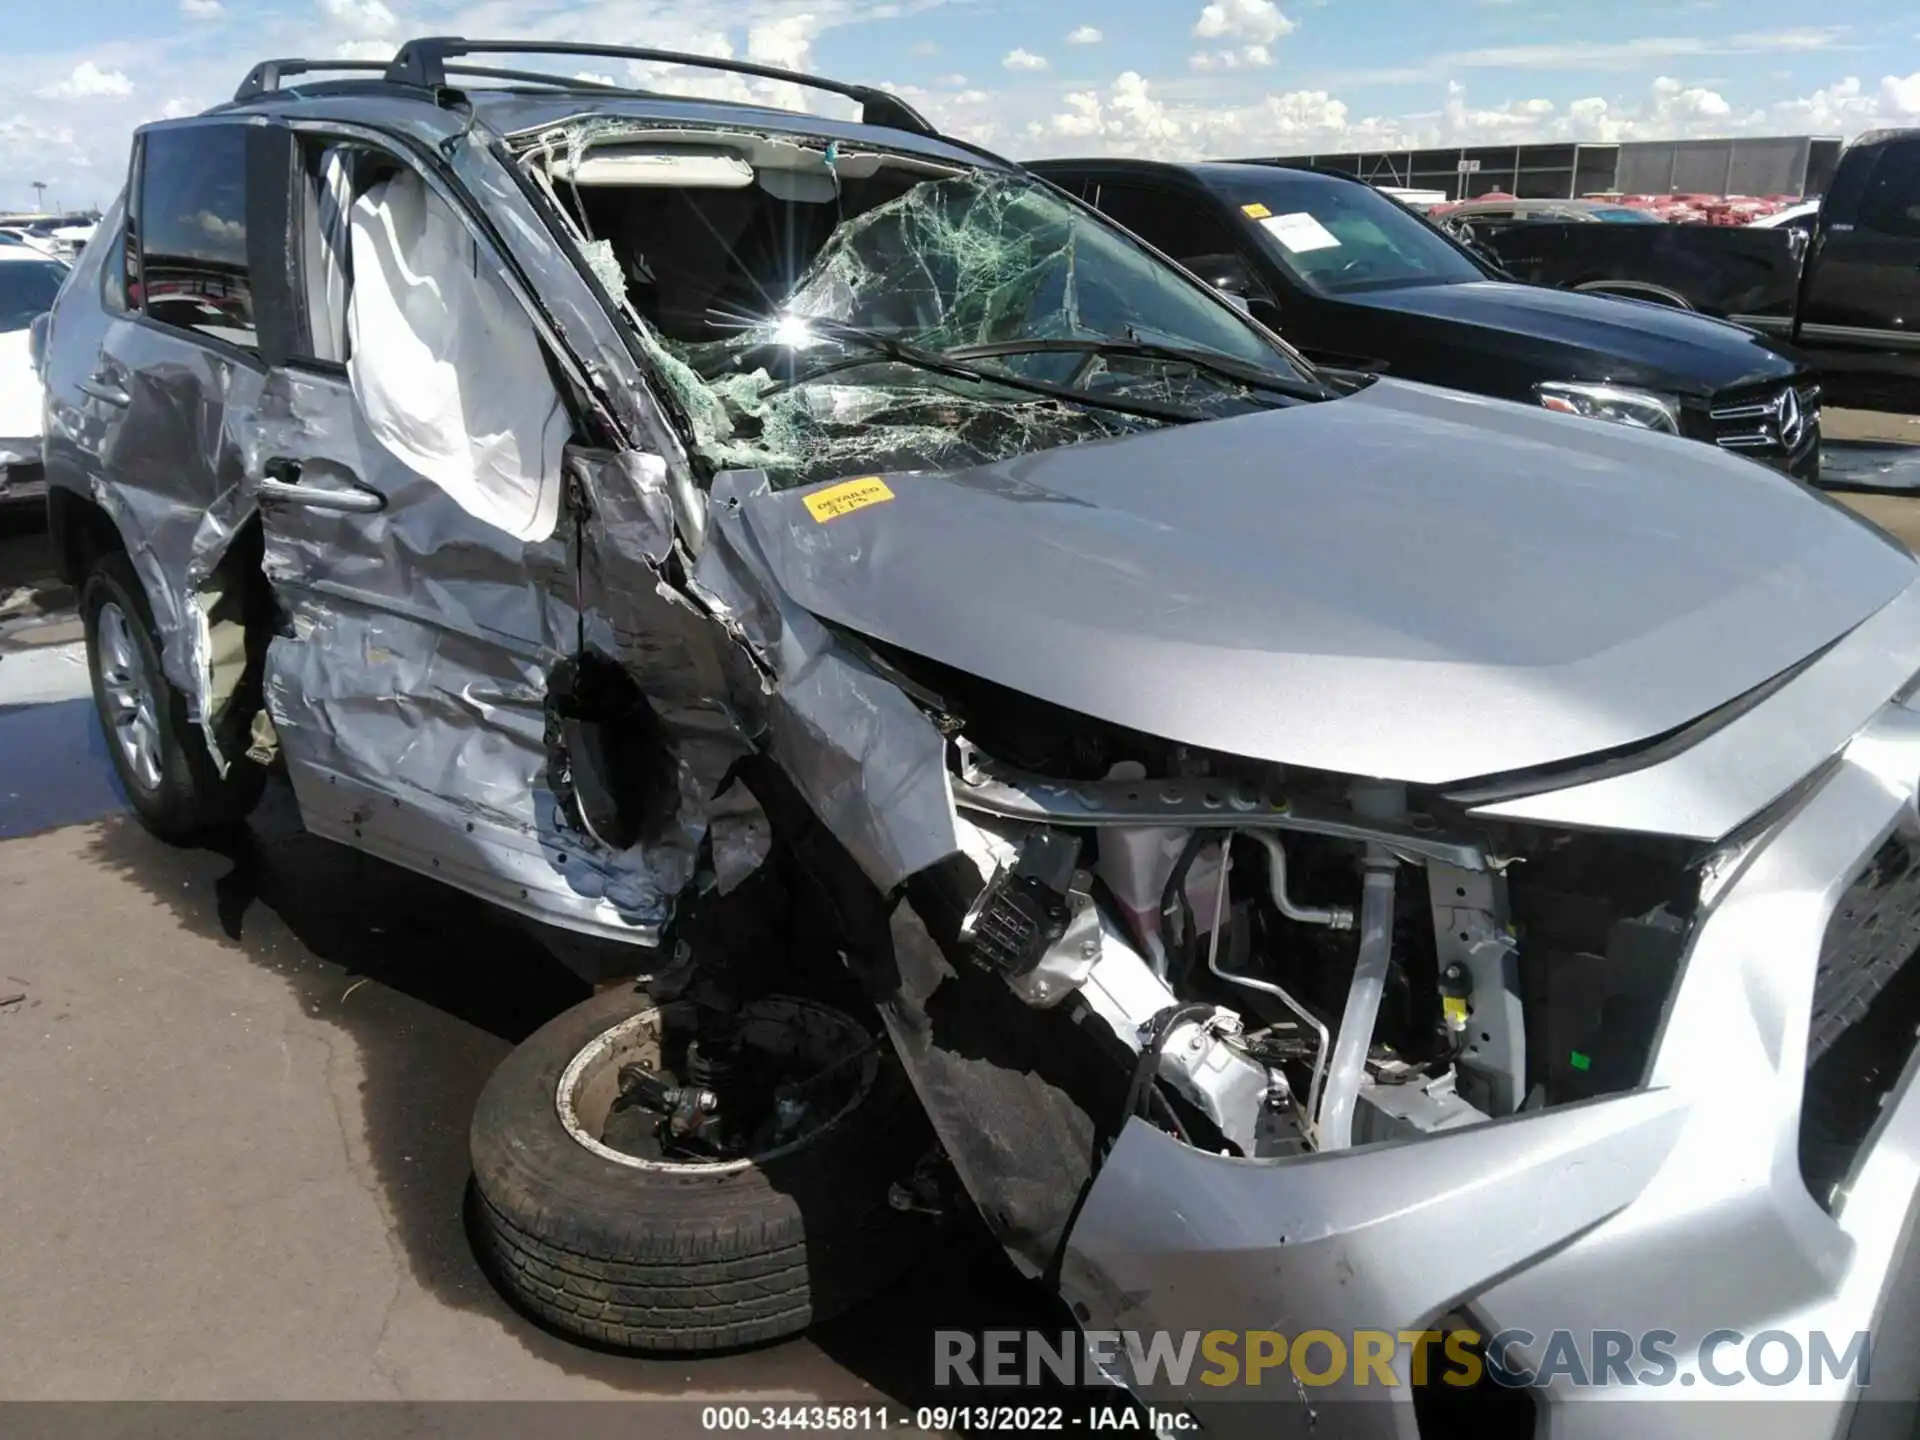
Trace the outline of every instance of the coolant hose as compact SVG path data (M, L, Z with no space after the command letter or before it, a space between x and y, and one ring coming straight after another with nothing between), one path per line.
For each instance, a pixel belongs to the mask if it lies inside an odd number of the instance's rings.
M1322 1151L1350 1148L1354 1113L1390 964L1396 872L1393 860L1369 855L1365 867L1356 964L1323 1092L1317 1129L1318 1148Z

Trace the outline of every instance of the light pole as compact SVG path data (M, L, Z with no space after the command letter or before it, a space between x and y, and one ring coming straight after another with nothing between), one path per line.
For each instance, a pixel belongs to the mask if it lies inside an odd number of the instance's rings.
M32 185L36 192L36 208L39 213L44 213L44 195L47 188L47 182L41 182L35 181Z

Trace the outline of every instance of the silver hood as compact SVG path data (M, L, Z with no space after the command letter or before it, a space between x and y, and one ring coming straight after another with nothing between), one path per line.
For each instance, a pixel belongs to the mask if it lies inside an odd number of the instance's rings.
M1762 466L1698 444L1387 379L1340 400L1047 451L956 473L889 476L893 500L817 521L800 491L763 494L747 503L747 519L781 585L806 609L859 632L1061 706L1189 745L1297 766L1436 784L1551 764L1642 742L1683 725L1767 681L1860 624L1915 578L1913 557L1833 502Z

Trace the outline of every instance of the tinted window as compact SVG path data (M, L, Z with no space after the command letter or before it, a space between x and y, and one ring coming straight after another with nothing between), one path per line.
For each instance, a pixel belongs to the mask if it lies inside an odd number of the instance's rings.
M1887 235L1920 237L1920 143L1907 142L1890 145L1876 161L1859 209L1859 225Z
M1309 288L1333 294L1418 284L1459 283L1487 278L1474 262L1409 210L1365 185L1275 172L1272 178L1254 176L1217 185L1235 205L1267 253Z
M50 310L67 272L66 266L51 260L8 260L0 261L0 332L25 329L35 317Z
M247 130L237 125L203 125L149 133L145 138L139 212L140 274L143 308L153 319L249 348L257 344L247 262L246 199Z
M1595 220L1610 223L1663 223L1656 216L1628 207L1602 207L1593 209L1589 212Z
M1204 198L1169 189L1136 184L1100 183L1087 189L1100 211L1172 258L1184 262L1200 257L1230 254L1237 248L1232 232L1213 213Z

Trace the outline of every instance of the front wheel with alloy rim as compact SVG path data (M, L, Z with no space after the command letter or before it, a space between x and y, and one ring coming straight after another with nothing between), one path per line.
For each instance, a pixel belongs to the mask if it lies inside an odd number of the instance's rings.
M657 1005L631 988L589 999L550 1022L511 1054L484 1087L472 1124L474 1239L489 1270L514 1301L544 1322L589 1341L626 1350L695 1352L738 1348L788 1337L882 1289L911 1261L926 1238L928 1222L889 1203L894 1182L906 1180L931 1142L930 1132L889 1044L840 1011L807 999L771 996L725 1014L684 1002Z
M266 774L259 765L239 757L222 774L183 698L164 675L147 596L127 556L115 551L99 558L84 583L81 604L94 697L111 762L142 824L155 834L172 841L190 840L242 820L260 796Z

